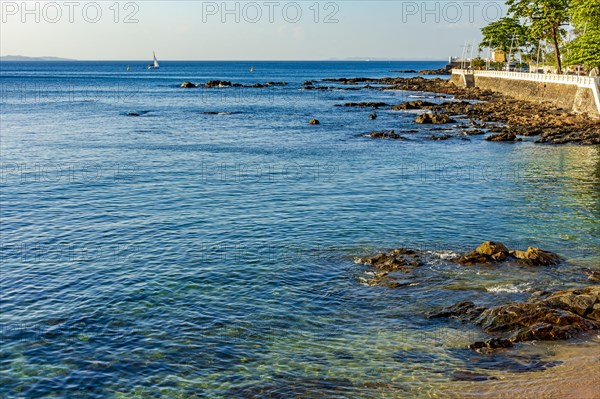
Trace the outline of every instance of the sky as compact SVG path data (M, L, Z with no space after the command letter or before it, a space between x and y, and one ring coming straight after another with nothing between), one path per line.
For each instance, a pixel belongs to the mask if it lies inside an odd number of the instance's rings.
M160 60L319 60L355 58L360 59L443 60L451 56L461 56L467 41L475 44L474 55L481 38L480 28L502 17L506 7L499 1L302 1L161 1L155 0L133 1L12 1L0 0L0 55L52 56L85 60L148 60L154 50Z

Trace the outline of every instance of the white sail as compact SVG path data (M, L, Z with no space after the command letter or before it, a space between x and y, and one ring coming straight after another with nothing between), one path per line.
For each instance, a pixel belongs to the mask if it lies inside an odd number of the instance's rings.
M153 53L153 60L154 60L153 64L154 68L159 68L159 64L156 57L154 50Z

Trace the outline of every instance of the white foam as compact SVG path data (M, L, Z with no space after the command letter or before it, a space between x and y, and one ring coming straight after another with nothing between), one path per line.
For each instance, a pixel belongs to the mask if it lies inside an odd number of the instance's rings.
M459 258L460 256L459 254L452 251L429 251L426 253L432 254L438 257L443 260L451 260Z
M527 292L531 289L531 285L528 283L522 283L520 284L511 284L497 285L492 287L488 287L485 289L489 292L500 293L516 293Z

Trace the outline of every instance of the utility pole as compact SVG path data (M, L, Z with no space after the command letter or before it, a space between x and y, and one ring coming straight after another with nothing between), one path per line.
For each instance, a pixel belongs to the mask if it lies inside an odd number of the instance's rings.
M461 69L464 69L465 67L465 56L467 49L468 45L468 41L465 41L465 44L461 46L462 48L461 65Z

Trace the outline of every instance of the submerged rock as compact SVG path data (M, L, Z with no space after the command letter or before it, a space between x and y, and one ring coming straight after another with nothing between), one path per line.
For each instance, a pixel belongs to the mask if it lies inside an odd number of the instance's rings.
M491 380L497 380L497 377L490 376L485 374L469 372L470 371L456 371L453 375L451 379L453 381L468 381L473 382Z
M444 141L449 139L453 137L455 137L454 136L450 134L446 134L446 135L439 136L433 135L430 137L430 140L437 141Z
M594 271L589 271L588 274L587 272L588 280L596 282L600 282L600 271L596 270Z
M320 125L320 121L316 119L311 119L309 122L310 125Z
M518 142L523 140L519 138L513 133L509 132L505 132L503 133L499 133L493 134L485 138L486 141L503 142Z
M446 308L445 308L438 312L433 313L428 315L429 318L448 318L450 317L459 319L465 321L471 321L475 319L480 316L482 312L487 309L484 307L477 306L472 302L467 301L465 302L461 302Z
M479 341L469 345L470 349L478 350L506 348L509 348L513 346L513 344L510 340L499 338L495 338L485 341Z
M388 272L395 271L408 267L422 266L419 256L415 251L409 249L401 248L400 249L396 249L388 253L380 253L374 256L362 258L356 258L354 262L358 263L373 266L377 269Z
M415 280L412 274L414 268L422 266L421 253L408 249L400 248L387 253L380 253L373 256L361 258L355 258L355 263L361 264L373 267L375 270L371 273L372 277L362 280L366 285L373 286L382 286L388 288L397 288L403 286L409 286L421 284Z
M369 115L369 119L374 120L376 120L378 116L376 115L378 114L374 113Z
M228 389L225 393L224 397L230 398L251 399L292 399L296 398L309 399L321 399L324 397L348 397L349 393L356 391L356 387L349 379L331 377L327 376L323 377L291 377L283 374L275 374L269 381L260 381L254 384L242 386L235 386Z
M394 132L396 131L392 130L390 131L385 131L373 132L369 134L369 137L374 138L386 138L391 139L406 140L408 139L398 134Z

